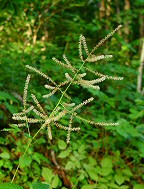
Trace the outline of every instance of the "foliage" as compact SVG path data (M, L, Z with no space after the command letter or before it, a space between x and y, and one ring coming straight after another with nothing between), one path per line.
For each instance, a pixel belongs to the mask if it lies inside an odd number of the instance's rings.
M104 15L100 16L101 0L93 1L41 1L33 0L20 1L12 0L14 1L5 0L0 3L0 36L1 40L0 71L0 121L1 125L0 148L0 179L1 181L0 188L4 187L13 186L35 189L42 187L49 188L49 184L54 188L65 188L66 185L61 177L62 172L59 173L52 159L51 152L51 147L55 152L57 163L63 168L66 175L64 178L68 178L73 185L73 188L80 188L84 189L93 188L131 188L138 189L143 188L144 174L143 170L144 152L143 146L144 138L144 97L140 94L136 92L137 79L137 69L139 65L140 47L143 34L142 30L143 0L130 1L129 11L125 9L125 1L106 1ZM28 71L24 66L28 64L47 74L57 82L63 79L64 70L55 64L51 59L54 56L58 59L62 60L60 55L67 54L70 61L76 66L80 63L77 58L77 40L81 33L85 35L90 48L119 24L123 24L123 29L101 48L97 50L97 54L114 54L113 59L103 61L99 64L90 65L90 68L109 75L125 76L122 82L109 81L101 83L101 91L96 91L89 89L87 91L78 87L73 87L69 92L77 105L92 94L96 101L79 111L85 118L100 122L107 120L110 122L119 122L119 127L105 127L99 128L77 119L74 126L82 129L76 134L72 133L70 146L65 143L66 133L62 130L59 132L55 127L53 130L53 136L59 136L54 139L52 146L47 139L47 132L41 132L30 147L21 165L15 180L16 184L6 184L10 181L31 137L27 134L28 128L18 128L11 124L13 122L11 118L13 113L21 111L22 96L25 79ZM31 81L30 90L39 98L42 105L47 111L51 111L54 107L56 99L56 95L49 101L41 99L41 94L46 94L47 90L42 87L45 83L45 80L37 75L31 75ZM32 136L37 132L39 125L29 127ZM67 125L67 119L62 119L61 124ZM31 103L30 96L28 95L28 103Z
M8 183L2 183L4 184L0 184L1 189L22 189L24 188L16 184ZM37 182L33 184L33 189L49 189L50 188L49 185L40 183L38 182Z

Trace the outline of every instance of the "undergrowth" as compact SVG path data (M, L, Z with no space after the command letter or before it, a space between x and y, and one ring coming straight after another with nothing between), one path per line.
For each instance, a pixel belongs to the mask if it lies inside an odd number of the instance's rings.
M36 142L38 136L43 132L41 131L47 132L49 147L49 151L51 155L51 160L56 170L55 176L51 169L45 167L42 172L44 179L45 177L46 182L38 182L33 184L33 189L44 188L42 189L51 188L62 188L62 186L68 188L79 188L79 181L83 180L83 178L87 176L84 170L87 170L87 173L94 182L88 184L84 183L82 189L100 188L105 189L103 188L113 187L108 185L107 180L105 185L100 184L103 177L99 178L98 173L102 176L108 175L112 170L113 164L112 160L108 158L105 158L101 161L102 173L97 166L97 171L91 167L91 169L85 164L81 172L79 180L76 182L71 180L67 177L67 173L57 160L54 146L55 144L53 138L57 139L59 148L62 152L59 154L59 158L66 158L71 152L70 146L76 143L71 138L72 132L74 132L75 139L77 140L77 136L76 132L81 132L83 124L90 125L94 127L106 127L119 126L118 122L112 122L108 121L104 122L96 122L94 118L89 119L80 114L80 109L85 111L87 106L88 106L94 102L94 97L93 93L89 98L82 100L79 104L71 94L71 90L78 87L78 91L81 92L81 87L85 90L93 91L100 90L99 84L108 80L118 81L123 79L123 77L112 76L101 73L96 70L90 68L89 64L94 64L96 65L103 60L113 59L113 55L109 54L102 54L94 55L95 51L109 39L116 32L123 26L120 25L104 38L90 51L88 47L84 36L80 34L78 46L79 58L75 67L64 54L62 61L54 57L52 59L56 66L61 66L64 70L64 74L63 79L59 82L54 80L48 75L30 65L26 65L26 68L44 78L45 82L44 87L44 92L48 91L48 92L38 97L28 89L32 77L29 73L25 82L23 96L23 106L21 112L13 114L12 119L19 122L10 126L18 133L23 127L27 130L26 135L28 143L23 154L20 158L19 163L13 176L11 183L1 184L0 186L7 188L10 186L14 188L23 188L13 183L16 177L19 173L19 169L27 157L28 161L28 156L32 143ZM76 153L72 157L66 167L69 171L73 167L77 168L80 166L76 159L86 158L85 154L85 150L83 146L80 146L79 153L84 156L82 157ZM57 128L58 132L62 132L62 130L66 132L66 144L64 141L57 137L55 132L53 133L54 128ZM49 104L49 100L53 98L53 106L48 108L39 102L43 99L46 104ZM34 124L40 127L35 134L31 134L30 126ZM120 178L118 172L115 179L119 185L123 182L123 178ZM130 169L125 169L125 175L131 175ZM96 165L96 163L92 158L88 160L94 165ZM128 188L124 186L120 188L124 189ZM29 95L31 99L28 101ZM81 125L76 123L82 123Z

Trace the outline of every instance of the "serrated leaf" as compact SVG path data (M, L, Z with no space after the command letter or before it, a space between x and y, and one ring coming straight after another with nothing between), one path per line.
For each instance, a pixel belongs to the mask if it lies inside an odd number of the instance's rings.
M63 150L66 149L67 145L66 142L60 139L58 141L58 145L59 149Z
M50 185L38 182L36 182L32 184L33 189L50 189Z
M45 180L46 181L49 183L51 183L53 176L54 176L52 170L48 168L44 167L42 169L42 176Z
M117 184L119 185L123 184L125 180L124 176L123 176L120 174L115 174L114 178Z
M1 184L0 185L0 189L22 189L24 188L16 184L10 183L3 183Z
M59 185L60 180L58 176L59 175L55 175L53 180L52 181L52 188L57 188Z
M66 158L68 155L69 157L69 155L71 151L72 150L66 149L68 150L65 150L61 152L60 153L58 156L60 158Z

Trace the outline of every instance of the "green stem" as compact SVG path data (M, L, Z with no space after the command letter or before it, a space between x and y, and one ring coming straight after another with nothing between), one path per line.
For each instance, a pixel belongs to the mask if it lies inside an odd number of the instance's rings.
M12 184L14 180L18 170L26 154L28 150L30 145L31 145L33 139L30 139L30 140L24 153L21 160L18 165L15 172L13 177L11 181Z
M25 156L31 144L34 139L39 133L43 128L41 127L37 132L32 138L32 140L31 138L24 153L21 160L18 165L15 172L13 177L11 181L12 184L14 180L18 170L21 164L22 163Z

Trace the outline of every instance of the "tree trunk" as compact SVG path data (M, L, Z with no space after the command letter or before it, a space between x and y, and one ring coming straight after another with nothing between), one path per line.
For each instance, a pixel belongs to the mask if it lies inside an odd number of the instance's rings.
M104 16L105 18L105 0L101 0L100 7L99 12L100 10L100 18L101 20Z
M139 19L139 26L140 24L139 30L140 34L140 38L142 38L144 34L144 15L141 13L140 12Z
M144 92L144 87L142 90L142 76L144 64L144 40L143 38L142 47L142 48L140 60L140 65L138 69L138 73L137 86L137 91L143 94Z
M126 39L124 39L128 42L130 40L128 40L130 32L129 25L130 27L130 21L131 23L130 19L129 14L128 17L127 15L125 19L126 21L126 25L125 23L124 31L126 35ZM124 10L126 11L126 12L130 10L130 0L125 0Z

